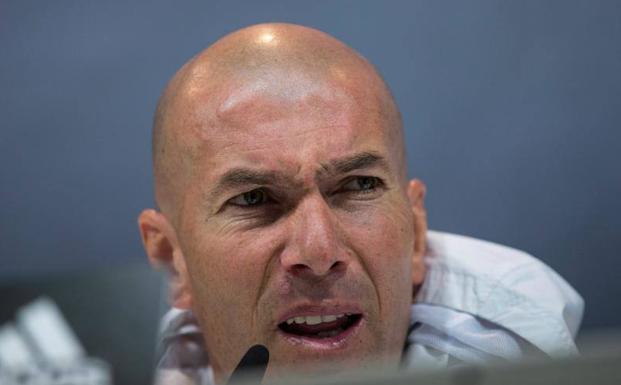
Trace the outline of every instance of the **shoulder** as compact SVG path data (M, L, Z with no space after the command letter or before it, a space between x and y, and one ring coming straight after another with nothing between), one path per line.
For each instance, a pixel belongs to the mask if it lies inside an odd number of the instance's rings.
M519 335L550 354L576 351L572 341L582 318L584 302L580 296L568 283L549 267L532 255L516 249L490 242L459 235L430 231L428 235L428 252L426 258L428 270L425 281L416 298L416 302L446 307L471 314L506 328Z

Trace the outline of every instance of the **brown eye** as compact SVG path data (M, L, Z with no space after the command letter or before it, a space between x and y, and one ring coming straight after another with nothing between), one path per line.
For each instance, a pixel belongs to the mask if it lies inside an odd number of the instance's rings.
M369 177L357 177L356 180L358 184L360 190L364 191L373 189L377 187L377 178Z
M370 176L359 176L352 179L343 186L343 190L348 191L365 193L363 192L370 192L374 190L382 184L379 178Z
M234 205L241 206L256 206L267 202L268 197L266 192L261 189L256 189L244 193L232 198L229 202Z

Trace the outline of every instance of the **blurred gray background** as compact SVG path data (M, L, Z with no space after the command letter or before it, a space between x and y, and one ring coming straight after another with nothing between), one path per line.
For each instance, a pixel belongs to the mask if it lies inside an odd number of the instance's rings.
M181 64L222 35L246 25L272 20L305 24L330 33L358 50L380 69L400 104L407 129L409 172L428 184L428 209L431 228L483 238L529 251L561 273L587 300L584 329L621 327L621 1L588 0L354 1L94 1L0 1L0 282L37 280L42 277L146 264L135 221L140 209L153 206L150 154L150 124L157 97L168 79ZM159 291L143 290L147 301L158 301ZM120 299L130 287L112 285Z

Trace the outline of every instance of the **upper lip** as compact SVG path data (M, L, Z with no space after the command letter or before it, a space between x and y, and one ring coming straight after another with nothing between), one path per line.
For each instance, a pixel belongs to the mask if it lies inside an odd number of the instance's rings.
M277 319L277 326L291 318L296 317L328 315L351 314L361 314L362 311L359 305L352 303L343 303L336 302L328 304L300 304L289 307L281 313Z

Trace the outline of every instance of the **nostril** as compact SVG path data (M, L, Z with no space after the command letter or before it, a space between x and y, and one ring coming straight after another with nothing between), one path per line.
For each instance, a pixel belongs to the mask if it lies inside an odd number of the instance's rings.
M330 268L331 271L339 271L345 268L345 263L342 261L338 260L334 262Z
M295 264L289 267L289 272L295 276L299 277L308 275L311 276L321 276L332 275L344 271L346 265L343 261L337 260L332 263L325 271L322 269L318 269L317 266L309 266L308 264L300 263Z
M298 275L310 273L311 271L310 267L304 264L298 263L300 264L295 264L290 267L290 271L295 275L297 276Z

